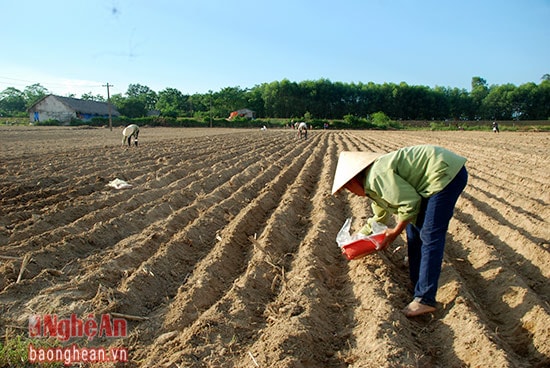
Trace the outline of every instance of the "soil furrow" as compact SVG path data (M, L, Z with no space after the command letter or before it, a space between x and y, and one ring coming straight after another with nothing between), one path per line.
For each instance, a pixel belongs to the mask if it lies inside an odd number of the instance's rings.
M241 167L232 168L235 177L230 180L221 180L224 184L215 191L201 199L204 210L197 219L178 233L178 237L166 245L159 254L148 261L145 265L154 273L158 269L163 270L167 261L179 268L178 277L174 280L175 275L151 279L148 275L139 274L133 275L120 287L136 301L126 304L129 309L128 313L137 313L141 303L147 303L148 296L140 297L142 291L148 291L142 287L152 281L164 280L164 286L157 285L153 286L154 290L164 290L178 288L185 279L191 275L199 260L207 257L212 247L216 242L216 235L222 231L229 221L227 214L232 214L228 217L236 216L251 200L258 193L266 192L266 200L273 201L271 189L278 182L270 182L274 177L279 180L291 177L290 170L280 171L279 165L264 166L263 162L256 161L255 165L248 166L244 171ZM273 206L270 202L260 202L258 205L260 209ZM297 159L293 159L292 167L299 166L300 155ZM293 155L289 153L287 157L283 157L281 164L287 161ZM247 231L246 236L254 235L254 231L251 229ZM185 248L193 253L186 256ZM135 284L136 291L129 292L133 289ZM182 264L177 263L181 258Z
M344 357L336 353L345 348L345 339L348 335L351 322L351 314L346 304L350 295L349 289L345 287L347 278L345 262L334 246L332 253L319 252L319 248L327 248L331 246L335 222L329 220L332 200L328 195L330 181L319 181L310 206L307 211L311 220L304 238L292 259L288 270L281 269L282 277L280 291L275 299L266 305L264 313L266 324L250 349L251 354L259 356L258 364L276 367L303 365L328 367L333 366L343 366ZM271 354L272 351L278 352L291 351L297 346L312 346L308 354ZM319 177L330 176L334 169L333 163L324 161ZM240 366L246 366L248 356L241 356ZM280 331L288 331L288 334L281 334ZM335 153L331 150L323 155Z
M291 224L288 228L273 228L268 221L265 229L254 243L254 252L248 260L248 268L243 275L234 281L230 290L214 305L198 317L189 328L183 331L177 339L172 342L182 352L175 357L171 357L172 361L188 362L194 360L187 348L188 339L201 339L203 346L200 350L195 349L192 355L197 356L213 353L216 359L220 359L228 350L220 351L221 346L215 341L230 341L233 337L245 345L252 336L248 333L249 327L234 324L238 320L248 320L250 324L260 326L265 323L263 316L265 303L272 299L275 291L284 282L283 277L293 250L297 247L306 219L299 210L304 204L297 206L296 201L305 202L307 195L300 195L307 190L303 185L295 184L290 188L281 187L281 190L287 189L278 206L276 211L270 216L270 220L277 224L284 218ZM302 169L297 177L299 182L301 177L311 183L311 175L316 175L314 162L323 156L309 152L314 143L310 141L304 151L293 162L293 170L285 171L285 176L296 177L296 170ZM255 289L255 295L252 300L246 290ZM223 363L211 361L213 365Z
M501 252L507 245L502 242L498 242L476 235L486 231L476 226L472 226L472 216L476 214L459 208L456 215L459 221L470 226L460 226L454 233L457 238L464 239L459 247L450 246L447 251L453 261L454 266L462 276L466 285L487 316L485 320L498 337L505 341L517 355L524 358L528 356L535 362L542 361L550 362L549 358L550 335L549 331L550 317L548 302L547 282L538 285L532 281L533 275L527 275L527 270L523 267L517 267L515 261ZM545 280L541 275L538 280ZM536 274L541 271L531 271ZM538 288L542 293L537 292Z
M478 219L486 225L481 226L474 222L469 224L469 227L474 229L476 234L476 238L481 238L485 243L490 245L498 251L502 258L509 262L509 266L514 268L517 273L529 275L528 279L532 279L535 284L545 284L545 280L550 276L550 270L544 267L545 262L549 262L550 255L547 250L542 247L544 240L530 235L529 231L513 224L503 217L495 214L499 212L477 198L472 196L468 193L464 193L463 198L469 202L462 208L461 206L459 214L470 219ZM550 289L545 288L541 294L550 295Z

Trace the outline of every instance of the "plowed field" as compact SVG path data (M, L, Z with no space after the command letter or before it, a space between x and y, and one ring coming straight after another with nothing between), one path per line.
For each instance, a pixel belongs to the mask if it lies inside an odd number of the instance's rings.
M84 346L121 346L129 348L129 366L223 367L550 367L550 137L548 133L312 131L307 140L299 140L293 130L248 130L141 128L139 148L121 148L121 130L64 128L0 127L0 329L2 340L27 332L30 315L125 315L129 335L122 338L71 339L68 343ZM388 249L355 261L347 261L336 245L335 236L347 217L354 217L352 228L356 231L371 213L369 201L349 194L329 195L340 150L390 151L403 146L427 143L441 145L467 157L470 177L450 225L438 298L440 304L437 313L408 320L400 311L411 299L404 236ZM117 190L106 185L118 177L134 187Z

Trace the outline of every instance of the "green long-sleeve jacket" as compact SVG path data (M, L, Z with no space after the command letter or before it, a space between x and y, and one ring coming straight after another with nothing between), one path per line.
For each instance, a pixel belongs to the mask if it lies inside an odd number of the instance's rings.
M430 145L419 145L402 148L398 150L381 156L367 169L364 188L367 196L373 200L372 204L373 216L361 230L362 233L371 234L370 224L374 221L386 224L391 214L396 214L399 221L410 220L414 223L420 208L422 198L427 198L443 190L457 174L466 162L465 158L441 147Z

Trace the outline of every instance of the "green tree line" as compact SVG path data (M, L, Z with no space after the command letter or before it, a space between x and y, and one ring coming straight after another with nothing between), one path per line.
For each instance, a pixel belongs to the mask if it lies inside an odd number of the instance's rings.
M131 118L144 117L153 110L166 117L183 117L207 119L211 117L220 118L228 117L231 111L246 108L254 110L258 118L269 118L298 119L306 116L316 119L342 119L347 116L368 117L377 112L382 112L393 120L544 120L550 119L550 75L545 73L539 84L531 82L517 86L513 84L489 85L482 77L472 77L470 92L461 88L416 86L405 83L343 83L322 79L311 81L293 82L286 79L258 85L251 88L227 87L216 92L188 95L175 88L169 88L156 92L147 86L139 84L130 84L126 92L112 95L110 101L122 115ZM25 116L27 108L50 92L39 84L34 84L21 91L10 86L0 93L0 113L4 116ZM104 97L90 93L82 94L81 99L105 101Z

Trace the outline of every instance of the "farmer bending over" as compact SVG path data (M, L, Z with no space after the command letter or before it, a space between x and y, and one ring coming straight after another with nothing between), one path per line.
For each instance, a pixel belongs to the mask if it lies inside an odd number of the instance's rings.
M130 148L131 144L131 140L132 136L134 137L134 143L136 147L138 146L138 142L139 128L136 124L131 124L124 128L123 133L122 131L123 137L122 144L124 145L127 141L127 143Z
M406 229L409 263L409 274L414 290L413 300L402 311L408 318L436 311L436 296L444 252L446 234L457 200L467 184L468 174L465 166L466 158L440 147L429 145L420 145L402 148L386 154L369 152L342 152L339 157L333 184L332 195L344 188L357 195L369 197L372 201L373 216L359 232L369 235L372 231L370 227L374 221L387 224L392 213L398 217L396 227L386 229L386 237L382 244L383 249L394 241Z
M306 138L307 140L307 124L304 122L300 122L298 126L298 135L300 139L301 139L303 135L305 140Z

